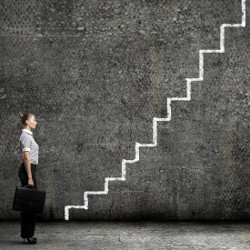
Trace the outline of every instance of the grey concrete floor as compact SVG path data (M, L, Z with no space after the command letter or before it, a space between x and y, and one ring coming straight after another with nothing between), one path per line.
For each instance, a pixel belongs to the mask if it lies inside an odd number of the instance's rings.
M97 221L37 221L35 232L34 236L38 238L37 245L28 246L35 249L96 249L157 249L217 249L241 249L243 250L250 249L250 222L188 222L184 221L178 222L136 221L128 221L124 222L118 221L107 222ZM5 250L10 249L27 249L28 244L22 242L20 235L20 221L0 221L0 248Z

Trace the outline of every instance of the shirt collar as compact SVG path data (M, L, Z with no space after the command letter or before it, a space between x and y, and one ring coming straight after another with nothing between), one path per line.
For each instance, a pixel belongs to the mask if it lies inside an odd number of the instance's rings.
M22 129L22 131L27 133L31 135L33 135L33 132L30 130L26 129Z

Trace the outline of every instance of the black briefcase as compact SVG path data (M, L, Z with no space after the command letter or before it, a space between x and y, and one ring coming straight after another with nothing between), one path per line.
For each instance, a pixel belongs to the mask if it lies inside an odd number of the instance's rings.
M13 204L12 210L27 212L42 213L43 212L44 204L45 204L46 192L42 190L38 189L36 189L31 186L25 185L27 186L16 186Z

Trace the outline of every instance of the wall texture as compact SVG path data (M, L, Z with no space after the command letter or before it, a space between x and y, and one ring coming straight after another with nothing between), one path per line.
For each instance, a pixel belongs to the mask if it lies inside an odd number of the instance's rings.
M64 219L64 205L84 205L83 192L103 190L104 177L121 177L121 159L135 159L135 142L152 143L152 117L167 117L167 97L177 97L186 96L186 77L199 77L199 49L219 49L221 23L241 23L241 0L221 1L201 0L167 1L141 0L137 1L121 0L98 1L68 0L1 0L0 5L0 115L1 121L0 160L0 194L1 200L0 219L15 219L20 217L19 213L11 210L15 185L21 185L16 172L22 161L19 149L19 139L22 127L18 117L19 112L34 112L38 123L33 135L40 147L37 174L38 187L48 192L43 217L47 219ZM89 209L70 209L70 219L239 219L250 218L250 132L249 127L250 81L250 31L248 24L250 5L247 1L247 28L230 28L225 30L225 54L206 54L204 61L204 81L192 83L192 101L172 102L172 121L158 123L158 147L140 149L140 161L127 165L127 181L110 182L108 195L89 195Z

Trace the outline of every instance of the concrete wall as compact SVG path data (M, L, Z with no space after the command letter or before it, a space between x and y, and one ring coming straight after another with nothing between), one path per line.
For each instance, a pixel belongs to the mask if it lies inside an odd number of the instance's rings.
M22 127L18 117L19 112L34 112L38 123L33 135L40 148L37 175L38 187L48 193L42 219L64 219L64 205L84 205L83 195L85 191L100 191L104 189L104 177L121 177L121 159L135 159L135 142L152 143L152 117L167 117L167 97L186 97L186 77L199 77L199 49L220 49L220 25L224 23L241 23L241 0L219 0L152 1L146 0L134 1L112 0L107 1L31 0L1 0L0 5L0 115L1 121L0 160L0 194L1 200L0 219L15 219L20 217L19 213L11 210L15 186L21 184L16 173L22 161L19 149L19 139ZM204 61L204 81L192 83L191 101L172 102L172 121L158 123L158 147L140 149L140 161L127 165L127 181L109 182L109 193L105 195L89 195L89 209L70 209L70 219L140 219L144 218L169 219L219 219L250 218L250 192L249 114L250 92L249 87L250 33L248 21L250 5L247 1L247 27L225 29L225 54L206 54Z

